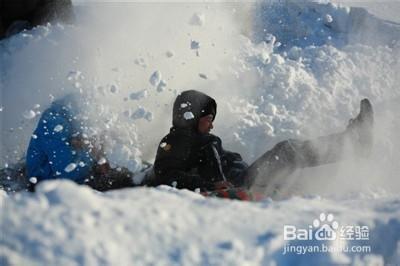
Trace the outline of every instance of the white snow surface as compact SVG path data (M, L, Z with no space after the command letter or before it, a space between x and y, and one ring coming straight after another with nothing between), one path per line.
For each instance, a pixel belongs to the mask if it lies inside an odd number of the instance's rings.
M283 201L268 200L255 203L205 198L198 194L185 190L180 191L169 187L125 189L108 193L98 193L84 186L79 186L69 181L41 182L36 193L31 195L21 194L10 197L0 194L2 207L2 229L8 229L2 231L0 257L6 265L184 265L270 265L274 263L278 265L332 265L336 264L371 265L395 264L399 262L400 256L398 249L398 232L400 228L400 202L397 196L366 194L340 199L340 205L337 200L317 197L305 198L293 197ZM362 224L370 227L370 239L367 244L378 254L386 254L385 261L376 254L350 254L346 255L317 253L312 255L282 254L285 243L283 239L283 224L289 224L307 228L322 211L333 214L335 220L342 224ZM318 240L310 243L317 244Z
M246 161L251 162L281 140L289 138L310 138L343 130L348 120L357 114L360 99L368 97L375 107L375 142L370 159L357 159L348 157L341 163L298 171L286 180L280 195L257 203L205 198L193 192L166 187L127 189L105 193L99 193L67 181L42 182L34 194L22 193L11 196L0 190L1 223L0 264L9 265L326 265L334 264L375 265L400 264L400 181L398 177L400 170L400 75L400 24L386 20L381 11L378 18L361 9L354 9L322 1L263 1L254 3L151 3L101 3L78 6L76 25L51 24L34 28L0 42L1 130L1 165L13 164L23 156L40 115L55 99L72 92L81 94L82 103L81 118L89 124L86 135L103 135L107 157L112 166L124 166L135 172L141 170L141 160L152 161L160 141L170 128L173 100L179 92L188 89L200 90L214 97L218 104L218 114L214 123L214 133L222 137L224 148L241 153ZM283 225L289 224L307 228L321 213L332 213L339 224L366 225L371 229L368 244L372 249L368 254L339 252L335 253L284 254ZM190 24L193 14L201 14L207 20L199 27ZM194 53L189 44L194 40L202 45L198 53ZM149 80L155 69L161 73L154 83ZM290 241L301 246L318 242ZM199 77L199 73L206 73L206 79Z

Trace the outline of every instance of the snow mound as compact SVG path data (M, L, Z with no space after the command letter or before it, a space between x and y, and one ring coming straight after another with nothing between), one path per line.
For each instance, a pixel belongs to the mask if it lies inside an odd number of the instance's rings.
M0 241L0 259L7 265L22 265L27 262L31 265L112 265L150 264L167 265L201 265L205 264L220 265L264 265L268 264L289 265L293 263L312 265L321 264L328 265L344 263L365 264L372 261L389 264L398 262L400 254L395 250L400 240L399 234L387 234L400 230L400 200L386 195L382 198L366 195L362 198L347 198L340 207L336 201L322 198L294 198L281 202L267 201L255 203L203 198L201 195L185 190L180 191L169 187L128 189L106 193L98 193L84 186L80 186L68 181L41 182L35 194L21 194L9 197L2 196L2 237ZM306 246L311 244L320 245L320 241L283 241L283 226L288 224L303 227L313 223L319 217L321 212L332 213L335 220L341 224L359 225L368 226L370 241L364 243L372 246L369 254L349 253L339 255L335 253L320 253L301 255L294 253L283 255L285 245L293 245ZM348 241L346 244L351 247L361 243ZM335 242L325 241L325 245L336 246ZM385 241L381 240L385 233Z
M370 14L366 9L358 7L351 7L335 4L328 1L261 1L258 5L253 18L254 30L253 37L259 41L264 40L268 41L270 34L274 35L282 45L279 46L279 50L287 50L294 46L302 47L313 46L321 46L327 44L337 47L342 47L348 44L362 43L369 45L384 45L393 46L400 41L400 34L398 30L400 24L380 19Z

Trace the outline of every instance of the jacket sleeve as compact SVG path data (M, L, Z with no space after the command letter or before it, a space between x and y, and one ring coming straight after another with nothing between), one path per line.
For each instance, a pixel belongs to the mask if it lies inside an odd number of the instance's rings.
M201 177L197 172L192 170L190 163L192 152L192 143L190 138L183 136L174 136L168 135L162 139L158 148L154 168L156 179L155 183L151 185L158 185L162 184L169 185L173 185L176 181L176 188L184 188L194 190L198 188L205 189L209 189L213 188L213 183L209 182Z
M89 175L93 165L93 160L87 149L73 149L70 143L73 131L71 121L67 121L67 117L51 115L46 117L40 121L37 132L39 141L50 165L53 175L72 180L79 183L83 183L85 178Z
M223 167L221 158L222 152L222 143L220 139L216 136L209 134L203 137L203 144L200 150L200 155L201 161L198 169L201 176L205 179L212 181L213 183L221 181L225 181L227 180L223 171Z
M223 149L222 142L220 138L209 133L206 137L208 140L205 142L212 144L214 148L218 153L215 157L209 156L207 157L211 159L208 164L212 166L218 164L218 169L214 168L214 173L218 173L218 171L222 174L214 176L219 176L219 177L230 182L236 186L243 186L247 182L246 180L248 164L244 162L240 154Z

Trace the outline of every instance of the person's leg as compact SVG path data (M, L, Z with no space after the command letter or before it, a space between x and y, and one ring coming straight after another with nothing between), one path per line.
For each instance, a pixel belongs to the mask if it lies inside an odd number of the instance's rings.
M342 149L339 147L343 147L346 135L345 133L340 133L322 137L317 139L304 141L293 139L283 141L277 144L270 150L257 159L247 170L247 176L252 177L251 184L253 186L262 187L267 186L270 180L278 176L283 177L290 175L292 173L298 168L310 167L328 163L336 162L340 157Z
M272 149L264 154L253 163L246 171L246 176L249 177L249 186L262 189L270 184L272 179L284 177L290 175L295 169L316 166L336 162L341 159L345 149L346 143L350 143L357 156L366 156L369 154L372 144L373 110L369 101L365 98L361 103L360 113L356 118L351 120L347 128L344 132L321 137L311 140L304 141L298 140L288 140L280 142Z

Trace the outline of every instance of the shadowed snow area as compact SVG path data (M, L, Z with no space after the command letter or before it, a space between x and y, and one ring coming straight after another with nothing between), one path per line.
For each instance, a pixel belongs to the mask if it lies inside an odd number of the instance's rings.
M36 193L9 195L0 190L1 217L0 264L9 265L257 265L328 265L332 264L377 265L400 263L400 200L399 196L400 122L400 24L370 14L364 9L341 6L323 1L263 1L254 3L82 3L76 6L77 22L73 26L49 24L26 31L0 42L1 129L1 165L16 163L23 156L41 113L56 99L70 93L80 94L82 101L81 115L89 123L86 132L90 136L103 136L109 161L113 164L127 167L132 171L140 171L142 160L153 161L159 140L168 132L172 118L172 102L179 92L189 89L201 90L215 98L219 106L213 132L222 137L225 149L239 152L250 163L279 141L290 138L310 138L344 130L349 119L358 113L360 99L370 98L375 110L374 146L369 159L351 158L345 154L342 163L297 171L283 182L282 190L276 198L254 203L205 198L187 190L178 191L168 187L127 189L105 193L99 193L67 181L43 182ZM331 213L340 225L369 226L369 241L283 240L283 225L293 225L307 230L322 213ZM283 254L285 245L308 246L322 243L331 247L369 245L371 252L319 252L300 255L293 253Z

